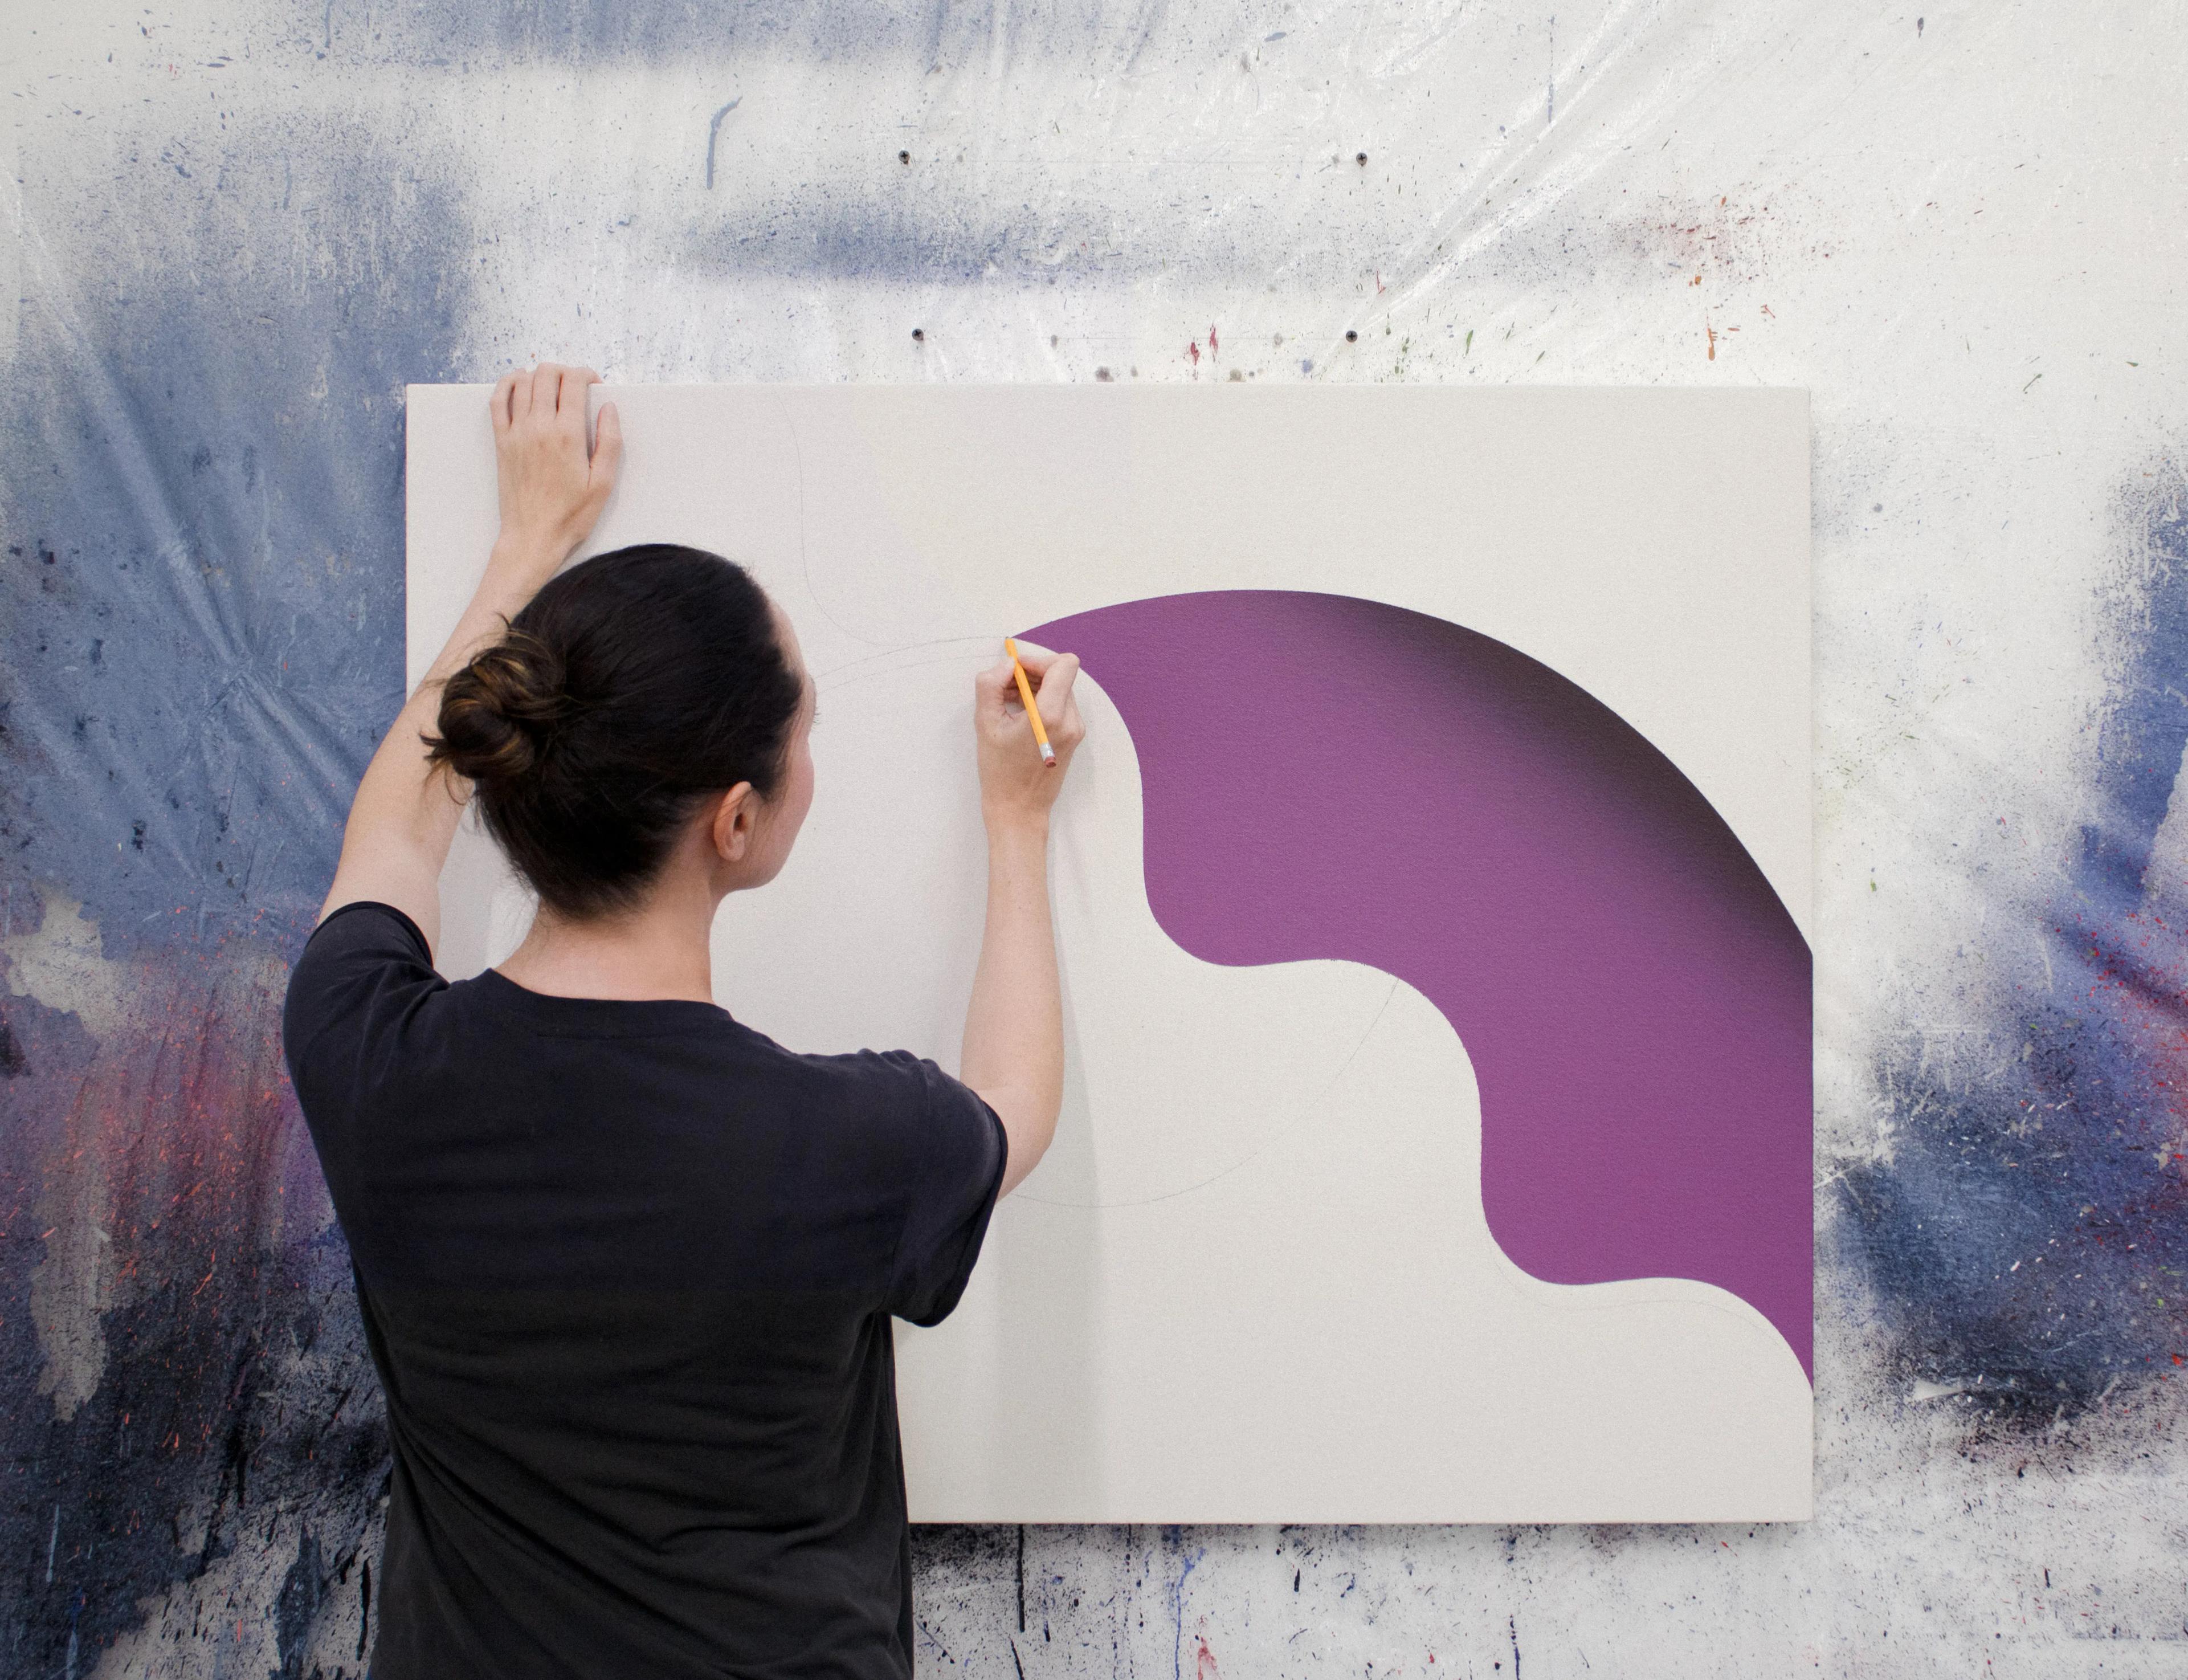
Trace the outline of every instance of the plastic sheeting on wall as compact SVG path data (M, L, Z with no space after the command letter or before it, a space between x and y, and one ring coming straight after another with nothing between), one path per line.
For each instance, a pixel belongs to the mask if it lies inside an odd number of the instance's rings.
M0 687L0 1339L8 1378L9 1669L27 1673L359 1672L384 1446L339 1241L279 1064L278 997L327 879L354 778L400 698L401 387L567 354L624 379L1296 380L1804 384L1815 393L1819 673L1821 1519L1698 1575L1694 1535L1531 1537L1505 1596L1467 1586L1481 1536L1036 1536L1034 1570L975 1536L923 1536L930 1660L1057 1672L1232 1660L1266 1672L1513 1657L1557 1667L1649 1643L1661 1667L1882 1665L2045 1660L2083 1615L2042 1570L2099 1585L2123 1639L2177 1636L2177 1548L2156 1518L2165 1483L2120 1478L2177 1409L2188 1340L2180 1006L2188 837L2171 803L2188 736L2179 279L2188 222L2172 70L2188 43L2178 17L2093 3L1847 13L1786 4L735 7L568 4L103 8L14 22L0 342L6 372ZM1260 1596L1268 1547L1306 1548L1289 1603ZM1909 1525L1910 1501L1987 1518Z

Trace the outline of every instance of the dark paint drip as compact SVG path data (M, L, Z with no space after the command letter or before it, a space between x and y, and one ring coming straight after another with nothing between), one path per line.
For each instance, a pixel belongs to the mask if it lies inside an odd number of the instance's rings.
M2116 617L2120 671L2097 725L2097 775L2067 889L2045 912L2046 962L2022 979L1969 1059L1941 1070L1912 1051L1886 1058L1877 1074L1896 1135L1890 1162L1860 1167L1840 1179L1840 1240L1875 1285L1896 1335L1895 1361L1903 1378L1958 1388L1967 1403L2045 1423L2120 1385L2188 1379L2188 899L2150 876L2152 850L2188 747L2188 708L2178 696L2188 662L2188 516L2179 474L2167 473L2156 490L2138 489L2126 523L2142 561Z
M0 403L9 469L0 583L0 933L29 935L75 899L98 928L96 1038L65 997L8 997L0 1066L10 1076L0 1151L0 1355L14 1395L3 1427L17 1491L0 1519L0 1568L20 1587L9 1632L9 1672L82 1672L171 1593L201 1640L225 1639L238 1615L225 1584L191 1607L189 1584L240 1553L265 1586L285 1674L297 1667L338 1587L345 1615L386 1445L341 1243L280 1063L278 1015L284 972L330 876L344 808L375 738L399 704L403 668L401 386L460 375L454 350L471 255L446 196L369 132L336 124L251 134L240 124L200 132L188 175L137 161L139 138L120 129L71 129L65 162L26 141L21 165L28 242L17 359ZM74 1371L97 1384L65 1409L38 1383ZM104 143L112 166L86 169L81 150ZM65 1309L91 1290L104 1310Z

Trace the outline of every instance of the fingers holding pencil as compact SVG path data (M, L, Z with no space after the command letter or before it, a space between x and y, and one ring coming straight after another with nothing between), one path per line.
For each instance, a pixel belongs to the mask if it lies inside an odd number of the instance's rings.
M1006 652L1013 663L1015 685L1042 758L1052 767L1061 768L1062 762L1052 741L1052 734L1063 733L1069 737L1065 747L1074 746L1084 732L1073 689L1080 666L1074 654L1038 656L1023 651L1014 640L1006 640Z
M1035 689L1037 714L1060 762L1084 737L1084 727L1075 696L1075 682L1081 666L1077 656L1069 653L1046 655L1034 653L1023 644L1014 644L1017 662Z
M1037 747L1046 765L1052 770L1057 767L1058 760L1049 739L1033 688L1022 663L1018 657L1014 640L1006 640L1006 651L1011 660L1014 682Z
M992 814L1044 815L1055 797L1073 752L1084 736L1084 726L1073 690L1080 667L1074 655L1047 653L1012 642L1006 657L976 678L976 726L984 807Z

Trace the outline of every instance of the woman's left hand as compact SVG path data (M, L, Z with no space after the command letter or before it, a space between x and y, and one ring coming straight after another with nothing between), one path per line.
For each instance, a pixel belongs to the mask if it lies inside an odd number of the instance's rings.
M496 444L501 523L496 557L536 572L535 585L546 580L589 535L613 488L623 453L619 417L613 403L601 408L595 441L589 450L586 424L587 388L600 379L595 370L543 362L535 370L507 374L495 386L489 403Z

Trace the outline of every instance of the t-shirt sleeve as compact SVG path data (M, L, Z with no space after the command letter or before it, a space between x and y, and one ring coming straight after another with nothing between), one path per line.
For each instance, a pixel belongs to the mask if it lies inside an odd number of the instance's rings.
M405 1029L421 1004L446 984L433 968L426 939L404 912L384 904L360 900L339 908L316 927L291 972L283 1016L284 1054L302 1107L324 1153L331 1131L359 1109L361 1097L384 1088L401 1070Z
M999 1118L981 1097L928 1060L914 1063L921 1089L916 1125L904 1140L905 1218L893 1270L890 1311L916 1325L939 1323L956 1306L974 1268L1000 1190L1007 1159L1007 1138Z

